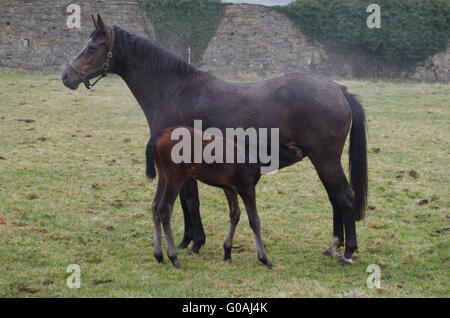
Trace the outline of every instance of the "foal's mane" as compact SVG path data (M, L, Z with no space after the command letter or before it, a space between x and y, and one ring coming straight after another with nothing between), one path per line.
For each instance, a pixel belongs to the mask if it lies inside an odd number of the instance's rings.
M120 46L123 55L131 54L140 61L139 67L150 69L151 71L158 72L172 73L183 76L202 73L202 72L182 59L178 57L149 40L137 35L131 34L117 26L114 26L115 40L116 45Z

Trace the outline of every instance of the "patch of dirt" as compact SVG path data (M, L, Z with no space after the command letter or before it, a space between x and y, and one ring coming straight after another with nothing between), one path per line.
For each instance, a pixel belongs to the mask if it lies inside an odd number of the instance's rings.
M414 216L416 217L414 218L420 218L418 219L423 218L427 218L433 216L430 214L419 214Z
M120 200L111 201L113 202L108 202L111 206L119 209L122 208L126 207L128 204L119 199Z
M38 198L38 195L34 194L29 194L25 197L29 200L34 200Z
M6 160L6 158L2 156L0 156L0 160Z
M130 138L126 138L122 141L125 143L127 143L131 141L131 139Z
M375 153L380 153L381 149L379 148L372 148L372 151Z
M17 121L27 123L32 123L36 121L32 119L31 119L17 119Z
M445 228L439 229L434 231L434 233L438 234L442 234L443 233L448 232L450 231L450 227Z
M410 170L408 173L409 176L415 179L417 179L419 176L418 172L415 170Z
M133 158L131 161L133 162L131 163L140 164L145 162L142 160L137 159Z
M397 171L396 174L396 178L398 179L402 179L405 173L405 171Z
M233 252L238 253L240 253L246 250L248 248L244 245L238 245L236 246L232 246L232 248Z
M0 225L2 225L6 224L6 217L0 216Z
M46 137L40 137L36 139L39 141L44 142L50 140Z
M22 284L19 284L17 288L20 292L24 292L34 294L38 292L40 290L37 288L33 287Z
M425 205L429 203L429 200L427 199L424 199L420 200L417 204L421 206Z
M372 205L369 205L368 208L370 210L376 210L376 207Z
M114 281L111 279L98 279L100 280L94 279L96 280L93 280L92 284L94 285L98 285L103 284L111 283Z
M47 285L46 286L54 284L55 283L51 280L45 280L43 283L43 285Z
M91 138L92 136L93 135L88 135L90 134L84 136L87 138Z

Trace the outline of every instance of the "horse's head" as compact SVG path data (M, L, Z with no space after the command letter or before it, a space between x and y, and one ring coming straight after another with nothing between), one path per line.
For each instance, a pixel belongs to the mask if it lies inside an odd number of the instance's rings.
M91 34L86 44L77 56L69 64L62 75L62 80L65 86L73 90L77 89L82 81L89 90L98 80L94 84L90 84L89 80L98 76L104 77L109 69L110 69L113 58L112 53L114 45L114 33L113 28L105 25L99 15L97 15L97 20L93 15L92 18L94 23L95 29Z

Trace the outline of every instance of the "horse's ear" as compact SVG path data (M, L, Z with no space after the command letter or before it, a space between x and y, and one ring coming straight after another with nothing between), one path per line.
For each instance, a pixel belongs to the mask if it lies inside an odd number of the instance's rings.
M93 23L96 29L98 29L98 25L95 19L94 15L91 15Z
M97 20L98 28L103 31L105 30L105 26L102 20L100 15L98 13L97 16Z

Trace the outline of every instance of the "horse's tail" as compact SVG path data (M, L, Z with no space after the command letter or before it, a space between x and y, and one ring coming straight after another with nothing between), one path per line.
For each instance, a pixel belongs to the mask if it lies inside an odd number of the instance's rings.
M366 129L366 123L364 110L361 104L353 94L348 93L346 87L342 87L342 90L351 108L352 116L352 124L350 132L349 163L350 177L351 185L355 195L355 201L354 216L357 221L362 220L364 217L367 204L368 184L367 152Z
M146 151L146 174L149 179L152 179L156 177L156 172L154 160L154 152L155 144L159 137L159 134L153 134L147 144Z

